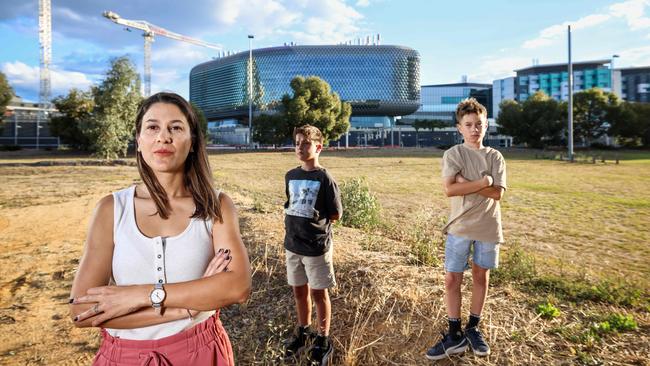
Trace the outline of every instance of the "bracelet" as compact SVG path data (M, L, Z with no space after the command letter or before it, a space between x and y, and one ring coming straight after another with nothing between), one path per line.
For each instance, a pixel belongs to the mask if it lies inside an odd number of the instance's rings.
M191 311L189 309L185 309L187 312L190 320L193 320L193 317Z

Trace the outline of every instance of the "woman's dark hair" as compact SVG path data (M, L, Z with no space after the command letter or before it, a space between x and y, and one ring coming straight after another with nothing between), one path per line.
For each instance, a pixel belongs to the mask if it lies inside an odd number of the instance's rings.
M168 92L159 92L145 99L139 106L136 119L136 144L142 127L143 117L152 105L156 103L166 103L176 105L187 119L190 129L192 142L190 151L186 159L184 169L184 184L193 197L196 209L192 217L196 218L216 220L222 222L219 198L215 189L203 136L197 117L192 107L184 98L177 94ZM143 181L156 205L158 213L163 220L169 218L171 208L165 191L152 170L144 160L141 153L136 151L136 160L139 173Z

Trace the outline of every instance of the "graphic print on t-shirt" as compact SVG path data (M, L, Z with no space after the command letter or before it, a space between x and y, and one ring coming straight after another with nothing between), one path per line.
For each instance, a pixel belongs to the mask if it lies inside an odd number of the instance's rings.
M316 210L314 208L317 199L320 186L320 182L313 180L289 180L289 206L285 211L287 215L309 218L314 218Z

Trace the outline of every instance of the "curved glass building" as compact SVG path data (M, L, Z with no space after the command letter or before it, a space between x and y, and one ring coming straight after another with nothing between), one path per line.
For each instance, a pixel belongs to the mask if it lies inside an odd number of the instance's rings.
M297 75L308 76L315 75L327 81L340 98L352 105L352 125L378 126L377 121L384 125L393 121L392 117L411 114L420 107L420 57L418 52L408 47L385 45L327 45L323 46L286 46L266 48L253 50L253 103L256 114L271 110L278 105L284 93L293 95L289 83ZM249 52L241 52L236 54L197 65L190 71L190 98L204 113L208 121L233 120L248 120L248 72Z

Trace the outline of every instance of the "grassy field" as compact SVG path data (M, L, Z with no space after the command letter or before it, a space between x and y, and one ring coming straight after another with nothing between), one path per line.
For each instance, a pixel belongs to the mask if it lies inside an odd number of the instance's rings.
M438 363L490 365L517 364L647 364L650 351L650 197L650 153L618 153L622 163L588 164L536 159L533 152L506 152L509 186L502 203L505 238L501 269L494 274L494 284L488 298L484 327L494 353L484 360L468 354ZM355 365L382 364L428 364L423 355L445 328L442 275L443 238L439 231L448 215L448 200L441 192L440 171L442 151L421 149L324 152L321 161L339 182L362 176L382 206L381 225L368 230L337 227L335 263L339 285L333 291L333 335L336 348L336 364ZM75 156L0 157L0 176L4 178L0 199L0 364L88 364L98 344L97 331L74 329L67 318L67 298L85 236L86 224L95 203L101 196L137 181L137 170L131 166L32 166L36 161L77 161L89 158ZM243 236L249 250L254 272L254 289L248 304L226 308L222 317L232 339L238 364L279 364L280 344L292 327L294 316L290 289L286 286L282 244L283 230L282 213L284 172L298 164L292 153L265 152L253 153L220 152L210 156L217 185L231 195L239 208ZM466 300L472 287L468 279L462 288ZM560 310L558 315L539 304Z

